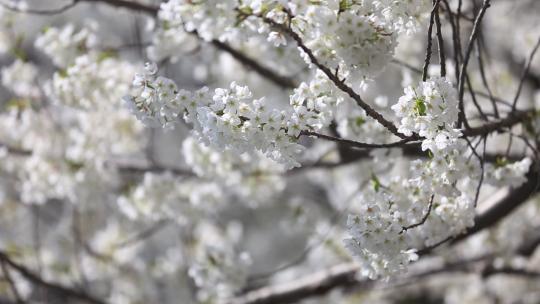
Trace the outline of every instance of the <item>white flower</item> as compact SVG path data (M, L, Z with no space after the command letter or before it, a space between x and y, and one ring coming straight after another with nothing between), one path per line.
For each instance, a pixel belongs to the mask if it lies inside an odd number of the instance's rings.
M268 36L268 41L270 42L276 47L277 47L288 44L287 43L287 41L284 35L281 33L273 31L274 32L270 32Z
M39 97L40 94L39 89L36 84L38 70L33 64L21 61L19 58L9 66L1 69L1 75L2 85L13 92L15 94L22 97L35 98Z
M91 25L82 29L78 32L75 31L75 26L71 23L60 29L53 27L45 29L42 35L37 38L35 42L35 46L49 56L58 67L64 68L70 65L78 57L83 54L86 50L91 49L97 44L97 37L95 33L95 26Z
M527 181L526 176L533 161L527 157L520 161L512 163L508 163L503 159L500 160L499 163L493 164L489 163L485 164L485 179L486 183L499 187L509 186L513 187L517 187Z
M296 159L304 148L296 143L297 138L302 130L318 130L328 125L332 118L334 109L340 101L329 97L337 91L320 71L311 83L301 85L291 97L292 111L282 112L266 109L264 99L253 99L252 94L246 86L239 86L233 81L228 89L216 88L212 97L207 87L193 93L183 90L179 91L171 80L155 75L155 67L147 65L146 72L135 76L134 84L138 96L124 98L132 112L144 123L150 126L174 127L179 121L180 117L193 124L195 134L208 146L219 151L232 150L239 154L260 152L264 155L285 165L289 168L300 165Z

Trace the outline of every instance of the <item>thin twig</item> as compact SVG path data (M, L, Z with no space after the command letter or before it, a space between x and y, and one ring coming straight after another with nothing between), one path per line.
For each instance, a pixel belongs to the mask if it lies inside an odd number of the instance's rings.
M400 234L407 231L407 230L415 228L420 226L424 224L428 218L431 212L433 204L434 196L434 194L432 194L428 205L428 209L426 213L425 213L420 221L411 225L402 227L402 229L400 232Z
M364 148L374 149L381 148L389 148L402 146L409 142L410 142L414 139L407 138L400 140L396 142L384 144L374 144L359 142L342 138L329 135L322 134L310 131L301 131L301 135L311 136L323 139L340 143L345 144L352 147L365 149Z
M124 247L129 246L149 238L159 231L167 226L170 222L169 220L160 220L154 225L136 234L131 236L124 240L114 245L114 249L119 249Z
M468 90L471 96L473 103L482 119L485 121L488 121L488 119L477 100L476 95L471 83L470 78L467 72L465 70L465 77L467 82Z
M516 110L516 108L517 102L520 96L524 82L525 79L530 69L531 64L537 51L540 46L540 37L539 37L525 64L525 68L522 73L517 91L512 104L512 110Z
M439 14L439 10L437 10L435 16L436 32L438 44L439 57L440 69L440 73L441 77L446 77L446 58L444 46L444 42L442 32L442 28ZM435 3L439 4L440 0Z
M434 3L430 16L430 20L428 29L427 38L427 43L426 54L423 67L422 80L423 81L427 81L428 69L430 62L432 50L432 34L435 17L438 13L437 12L440 1L441 0L435 0Z
M466 129L469 129L469 126L465 116L464 103L463 105L465 79L467 66L471 55L475 40L478 34L479 28L486 11L490 5L490 0L484 0L482 7L475 20L469 39L461 67L460 69L458 85L459 114L458 125L460 122L464 124Z
M491 101L495 117L499 119L499 114L497 105L494 97L490 87L488 83L487 78L485 73L484 62L482 56L482 50L481 46L482 44L480 39L477 39L477 58L482 82L487 91L489 96L489 100Z

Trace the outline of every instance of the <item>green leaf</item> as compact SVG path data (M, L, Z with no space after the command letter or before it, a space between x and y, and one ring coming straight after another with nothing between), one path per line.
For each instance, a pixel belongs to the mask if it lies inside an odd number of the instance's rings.
M371 181L372 185L375 191L378 192L380 189L381 185L380 181L377 176L373 173L372 172Z
M414 112L419 116L425 116L426 114L427 108L424 97L416 97L414 101Z
M502 156L498 156L496 159L495 164L495 166L499 168L499 167L503 167L507 165L508 165L508 159L506 157Z
M111 58L115 58L118 56L118 52L114 50L107 50L99 53L97 60L99 62L101 62L107 59Z
M363 117L357 117L355 120L355 125L358 126L358 127L363 125L366 121Z

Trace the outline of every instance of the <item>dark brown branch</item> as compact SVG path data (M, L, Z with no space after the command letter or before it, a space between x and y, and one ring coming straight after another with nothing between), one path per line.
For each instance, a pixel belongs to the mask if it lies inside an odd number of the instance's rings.
M426 81L432 52L432 33L436 14L437 16L438 14L438 8L440 1L441 0L435 0L434 3L430 16L430 20L428 29L427 38L427 43L426 54L422 71L422 81Z
M506 275L512 275L525 277L532 278L540 278L540 272L517 268L511 267L496 268L492 267L487 267L482 273L482 277L486 278L490 276L501 274Z
M12 278L8 268L7 267L5 262L4 261L0 261L0 265L6 281L7 281L13 294L15 300L17 304L21 304L24 303L24 302L21 297L16 285Z
M26 279L35 285L45 288L49 291L54 292L63 297L67 299L84 301L88 303L99 304L105 304L105 302L94 297L88 294L83 291L79 291L69 287L64 286L59 284L46 281L39 276L35 274L30 270L24 266L19 264L11 259L7 254L0 250L0 262L4 263L11 268L16 271Z
M196 175L190 170L183 169L181 168L165 167L157 165L147 165L132 163L111 162L110 165L118 170L123 173L132 174L143 174L148 172L151 173L160 173L169 172L177 176L186 176L191 177Z
M0 142L0 148L6 149L6 151L10 154L20 156L30 156L32 153L32 151L27 150L11 146Z
M518 254L522 256L528 257L532 255L535 251L538 246L540 246L540 234L537 234L537 235L531 238L525 242L520 245L516 252ZM540 227L536 227L533 231L540 231Z
M296 82L291 78L280 75L273 71L263 66L256 61L248 57L242 53L236 50L227 44L222 42L218 40L213 40L211 43L218 49L226 52L234 58L245 66L251 69L263 77L271 81L275 84L283 88L292 89L297 87Z
M474 136L480 136L489 134L497 131L501 131L506 128L510 128L517 124L521 123L530 118L535 113L532 111L518 111L511 113L505 118L498 121L490 122L480 126L468 129L463 132L463 136L469 137Z
M231 300L226 304L278 304L295 303L306 298L320 296L325 294L335 288L343 288L353 291L370 289L382 285L376 281L366 280L360 280L356 275L359 270L359 266L354 263L343 263L301 278L294 281L278 285L268 286L249 292L240 297ZM473 273L478 271L478 267L471 267L479 263L489 263L498 255L495 253L488 253L480 256L446 263L438 267L407 274L403 276L395 278L390 284L383 283L382 288L393 288L417 282L421 279L428 278L434 275L443 273L456 272ZM536 278L540 275L538 272L515 268L496 268L488 267L489 271L489 275L498 274L519 275L527 277ZM484 269L483 274L488 274Z
M440 73L441 77L445 77L446 75L446 58L444 46L444 41L442 33L442 28L439 14L439 10L438 9L435 16L436 32L438 44L439 61L440 65ZM440 2L440 0L436 2L438 6Z
M358 270L357 264L353 263L345 263L309 275L300 279L280 285L265 287L252 291L239 298L233 299L226 304L262 304L281 303L279 304L293 303L305 298L324 294L337 287L350 287L357 286L363 283L356 278L356 274ZM371 282L365 281L368 285Z
M309 131L302 131L300 134L302 135L315 137L344 144L351 147L365 149L371 149L386 148L399 147L404 145L413 140L412 138L407 138L400 140L396 142L383 144L375 144L359 142L338 137L327 135Z
M459 14L455 19L455 14L451 10L450 5L447 0L443 0L443 4L444 4L443 8L447 13L447 17L450 23L452 31L453 53L455 69L456 78L459 74L459 64L462 56L461 49L461 43L459 33ZM459 12L459 7L458 10Z

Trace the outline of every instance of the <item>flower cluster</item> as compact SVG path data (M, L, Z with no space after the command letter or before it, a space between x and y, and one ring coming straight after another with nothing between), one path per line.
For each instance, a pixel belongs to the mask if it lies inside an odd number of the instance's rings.
M529 171L532 161L530 158L526 157L520 161L509 163L505 159L501 159L495 164L490 164L492 163L485 164L485 168L486 174L485 179L486 183L499 187L509 186L514 187L518 187L526 181L526 177L525 176Z
M1 74L2 85L12 91L17 96L29 98L37 98L40 94L39 90L36 86L37 74L38 73L37 69L33 64L17 59L8 67L2 69Z
M430 7L430 1L420 0L414 3L394 1L338 1L334 0L324 1L281 1L277 0L255 1L211 1L197 2L182 0L172 0L161 5L159 16L162 24L155 37L159 40L167 33L176 33L175 38L168 40L163 48L157 44L151 48L155 54L167 54L167 45L184 47L191 45L185 31L196 31L203 40L210 41L215 39L234 42L244 41L262 34L266 36L268 42L276 47L287 46L287 34L275 29L262 18L266 18L278 24L290 24L319 61L338 73L340 78L346 79L351 84L356 83L365 84L365 81L377 76L391 59L396 45L397 32L414 32L425 19ZM312 62L308 55L301 51L300 53L308 64ZM164 58L159 55L155 58Z
M92 54L79 56L65 69L54 74L51 84L50 93L52 99L62 105L77 108L96 111L114 108L118 108L121 98L129 88L131 76L134 72L133 66L127 62L119 60L106 53L94 53ZM112 99L114 103L105 102ZM124 72L118 73L119 70Z
M346 240L347 247L361 260L369 276L387 276L404 269L407 264L415 258L414 251L419 248L429 246L461 232L473 224L475 186L481 175L480 165L477 159L468 157L472 152L468 151L465 141L459 138L460 133L452 127L457 119L458 104L457 95L450 82L442 78L432 78L415 88L409 87L405 89L405 93L392 108L400 119L399 131L409 136L416 133L423 137L422 149L431 151L431 158L427 160L415 160L410 165L410 177L396 177L389 180L387 185L374 175L373 179L375 194L363 198L365 210L361 210L363 217L351 215L347 225L351 238Z
M235 26L236 18L235 8L239 5L237 0L227 0L223 1L215 0L200 2L202 3L183 0L172 0L161 5L161 18L166 21L173 23L183 20L186 31L192 31L197 30L200 36L205 40L209 41L215 39L225 40L224 34L233 27Z
M380 276L386 277L405 270L408 263L416 259L415 250L433 245L447 238L460 233L473 224L474 211L474 193L471 189L479 174L479 168L472 162L466 165L469 170L461 172L456 187L447 180L445 174L456 173L456 164L431 160L426 162L416 161L412 163L411 178L396 177L386 181L380 181L377 176L373 178L373 191L361 195L358 200L361 207L354 214L349 215L348 226L349 237L345 241L346 246L350 251L362 264L362 273L372 278ZM466 162L458 154L459 161ZM473 179L466 174L472 174ZM453 168L447 170L446 166Z
M207 146L192 137L187 137L184 141L182 147L183 156L186 163L196 175L204 179L215 180L228 186L237 194L243 197L255 198L251 201L257 202L261 199L266 200L276 194L280 193L285 186L285 181L280 175L284 170L282 166L266 157L260 153L242 154L233 153L232 151L220 151Z
M194 261L193 265L189 268L188 274L194 280L195 284L200 290L197 294L199 301L209 303L219 303L233 296L235 292L245 285L248 275L248 268L251 263L251 258L248 252L242 251L236 247L242 236L242 226L238 223L232 222L224 229L219 229L217 226L209 224L201 224L196 228L195 235L195 242L193 250Z
M400 120L399 131L408 136L417 134L423 137L422 150L430 150L430 158L426 160L416 160L410 163L409 177L401 176L391 178L385 181L374 175L372 179L374 191L361 195L361 207L355 212L363 215L349 215L348 226L350 237L345 240L347 248L362 262L364 274L371 277L391 275L404 269L408 263L416 258L413 252L420 248L431 246L460 233L474 224L474 207L481 176L485 173L485 182L498 186L508 185L516 187L526 181L525 175L528 171L532 161L528 157L519 162L508 164L501 161L499 165L486 164L483 171L479 161L454 125L457 121L458 105L456 91L448 80L441 78L432 78L418 86L405 88L405 93L392 108Z
M373 0L372 5L376 8L375 10L380 14L387 24L399 32L413 33L417 32L428 18L429 12L432 7L432 2L428 0L409 0L405 1L385 0Z
M174 82L170 79L155 75L157 71L155 65L147 64L145 74L137 74L133 83L139 95L124 98L132 111L142 122L150 126L174 127L179 121L179 117L183 116L186 122L193 124L195 134L210 147L219 150L231 150L238 154L261 152L266 156L285 165L289 168L300 165L295 157L304 149L296 142L302 130L318 130L328 125L339 100L332 96L333 85L320 73L310 84L302 84L291 96L291 108L287 111L267 108L264 98L253 99L252 94L247 87L240 86L233 82L228 89L217 88L211 95L209 88L203 88L195 92L178 90Z
M223 194L219 187L212 183L199 183L196 181L183 180L169 173L159 174L146 173L141 183L131 189L124 195L118 198L117 203L121 211L129 218L133 220L152 221L156 221L164 219L172 219L181 224L188 224L205 212L216 211L219 206L223 204L224 199Z
M362 83L376 76L381 72L392 57L396 42L396 36L393 31L371 13L365 6L353 4L342 6L320 5L314 4L306 7L304 11L299 11L290 21L296 33L300 35L307 47L312 50L314 55L320 63L338 72L340 78L346 78L350 84ZM306 62L311 63L310 57L303 53Z
M83 54L88 50L94 48L97 44L98 39L95 33L95 26L91 25L76 32L76 28L73 24L69 24L60 29L55 27L45 28L42 35L37 38L35 42L35 46L42 51L52 59L53 63L59 67L64 68L74 62L75 58Z
M341 137L349 139L356 140L367 143L383 143L392 140L391 136L388 132L387 129L375 120L367 115L363 109L362 109L352 101L345 104L336 115L337 125L337 130ZM383 113L388 110L388 101L386 97L380 96L374 99L377 109Z
M405 95L400 98L397 104L392 107L400 121L398 125L398 131L408 136L410 136L416 133L425 139L422 144L422 149L425 150L429 149L433 152L451 147L454 145L461 134L459 130L453 128L458 116L458 106L457 91L452 87L452 83L447 79L439 77L433 77L415 87L410 86L404 89Z

